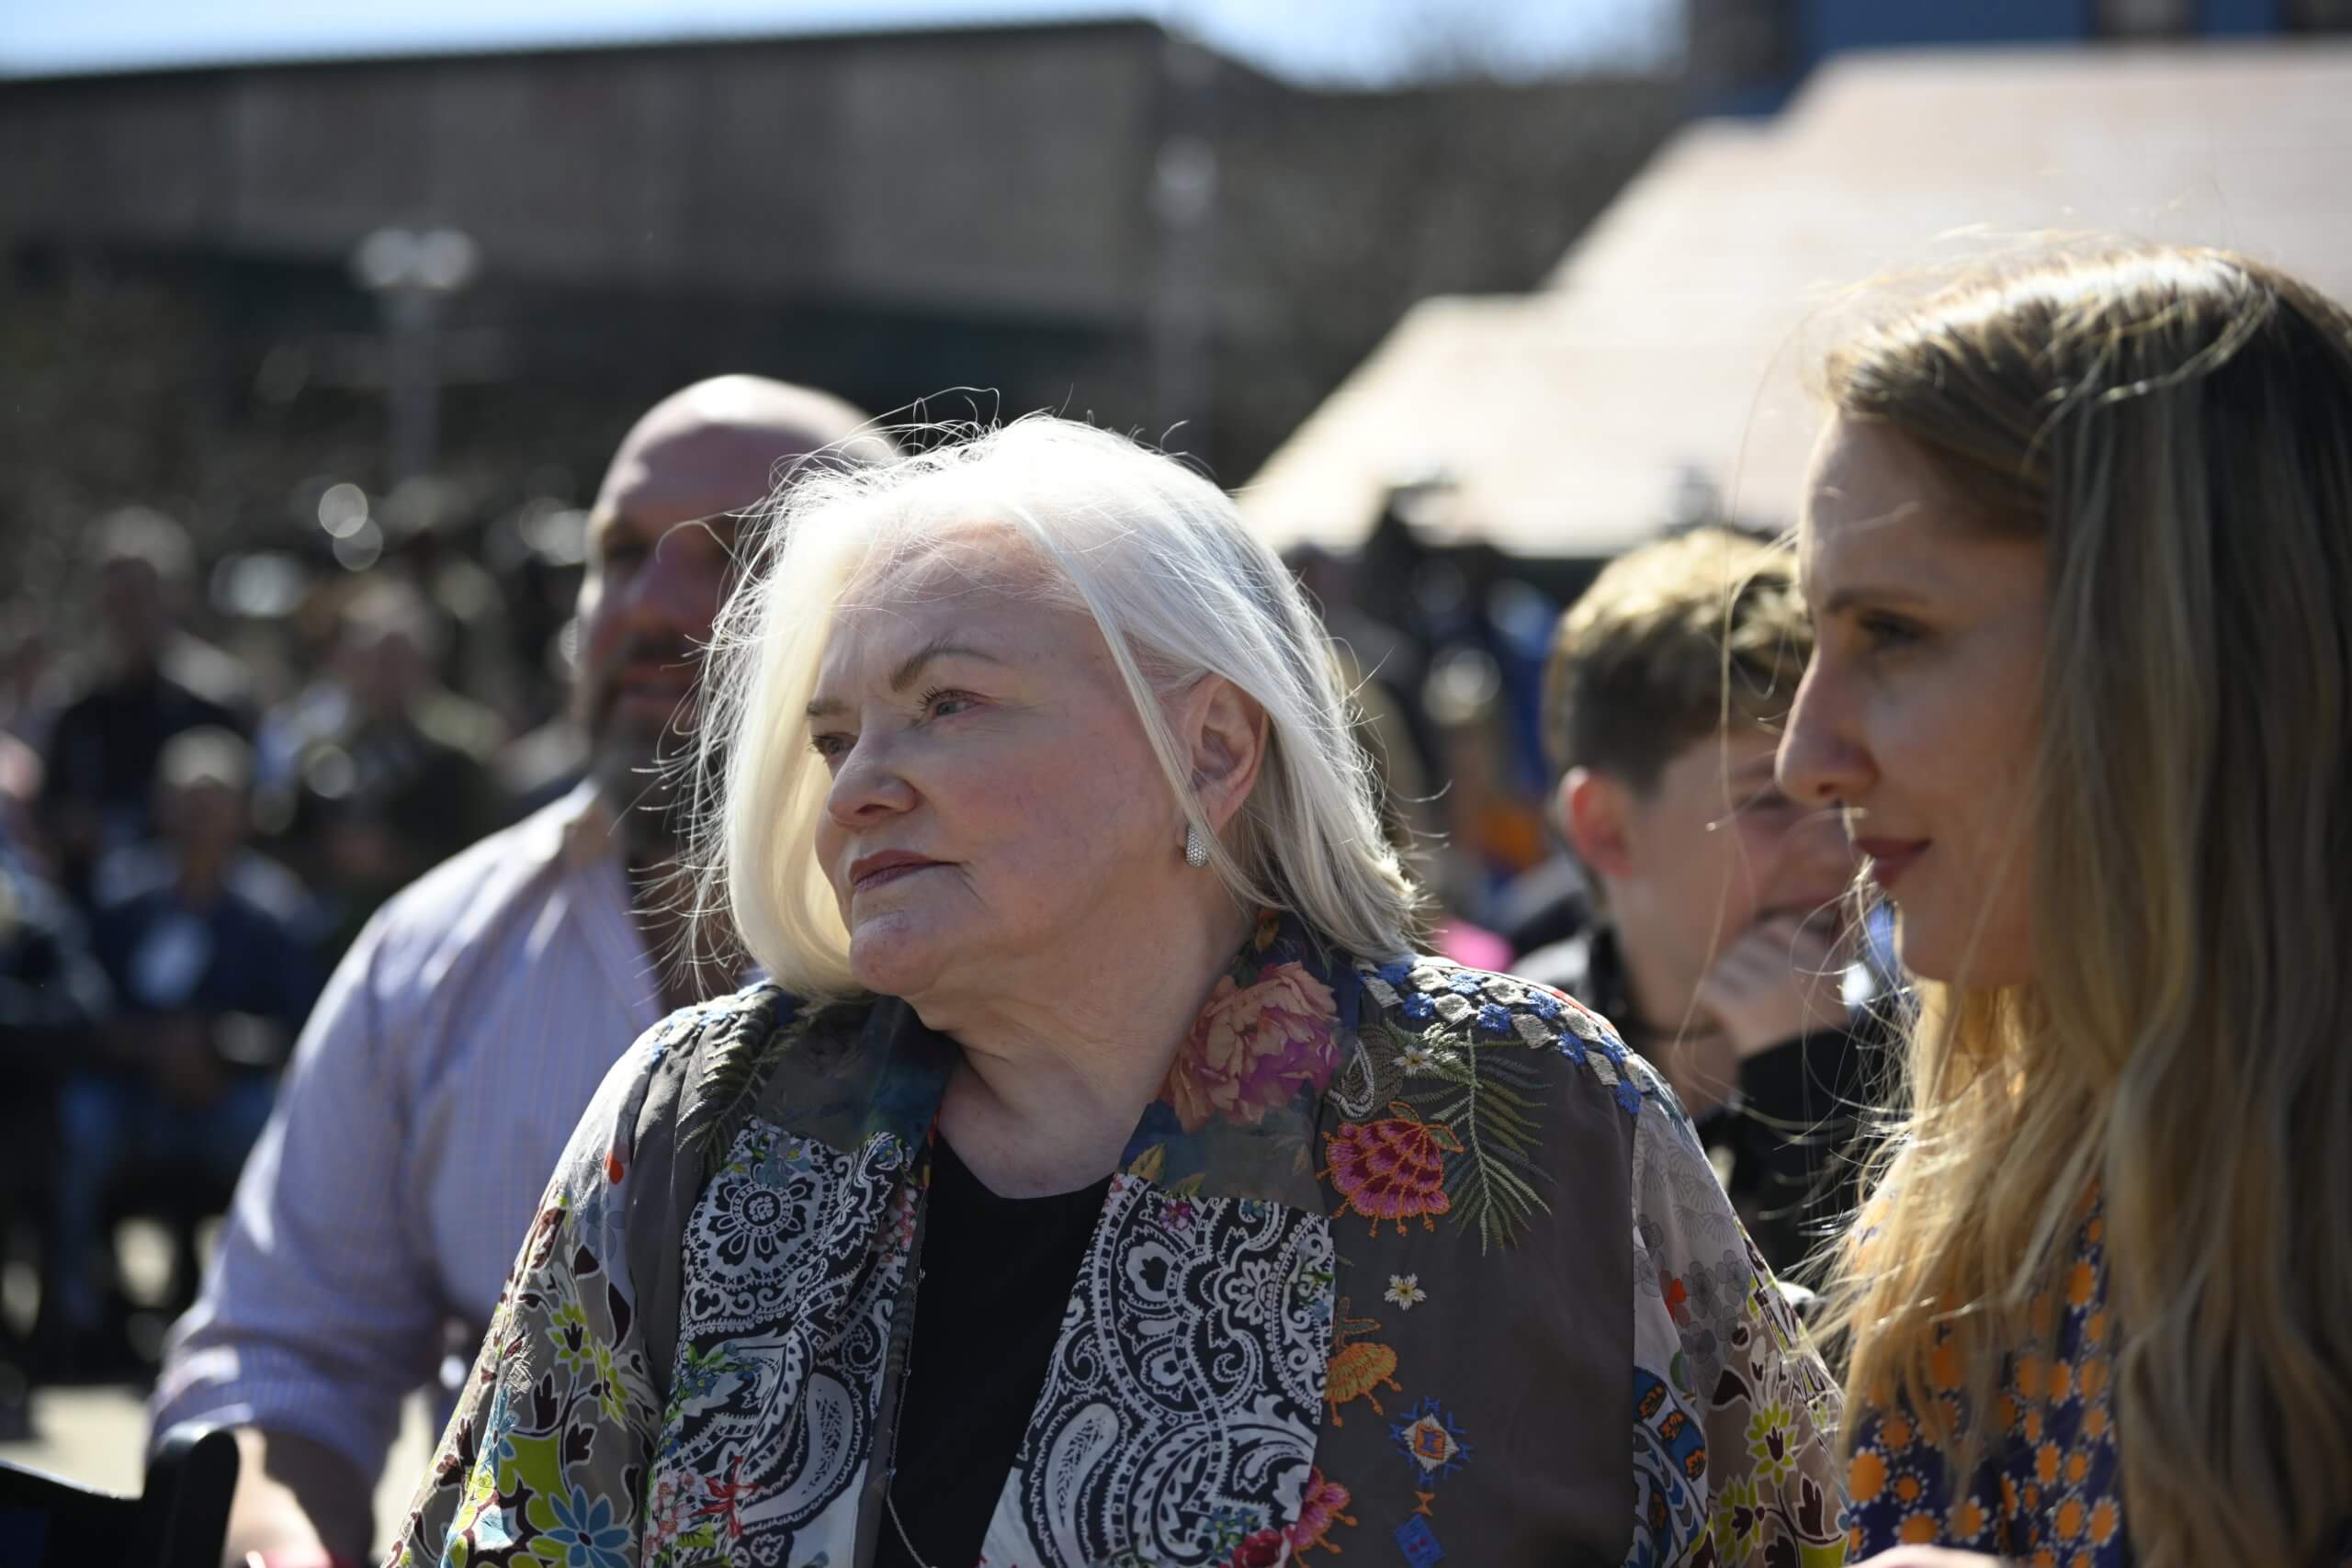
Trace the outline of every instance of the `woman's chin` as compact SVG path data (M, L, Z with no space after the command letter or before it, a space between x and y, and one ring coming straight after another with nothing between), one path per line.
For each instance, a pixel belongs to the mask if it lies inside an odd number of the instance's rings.
M2002 941L1977 929L1974 922L1950 922L1964 927L1956 932L1931 916L1923 919L1897 905L1894 952L1904 970L1922 980L1973 987L1999 988L2029 982L2032 976L2031 958L2019 942Z
M903 921L888 919L864 923L852 931L848 960L853 978L861 988L879 996L908 997L922 994L935 975L938 965L934 944Z

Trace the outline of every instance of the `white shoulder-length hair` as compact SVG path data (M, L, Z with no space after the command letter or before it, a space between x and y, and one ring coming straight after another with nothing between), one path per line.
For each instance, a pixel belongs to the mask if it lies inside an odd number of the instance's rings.
M1228 496L1181 464L1109 432L1042 415L968 433L888 466L805 470L774 503L713 634L694 762L702 786L690 840L697 918L729 917L745 952L787 990L811 998L852 994L847 932L813 845L831 779L806 736L806 712L837 612L848 594L887 583L886 567L1000 537L1009 556L1033 553L1042 598L1090 615L1102 634L1177 803L1211 843L1211 868L1243 906L1286 909L1340 950L1385 960L1408 953L1419 894L1383 832L1376 773L1358 740L1327 636L1288 570L1245 526ZM1261 705L1269 722L1269 748L1248 801L1222 838L1212 832L1191 786L1189 755L1170 728L1166 700L1206 675L1222 676Z

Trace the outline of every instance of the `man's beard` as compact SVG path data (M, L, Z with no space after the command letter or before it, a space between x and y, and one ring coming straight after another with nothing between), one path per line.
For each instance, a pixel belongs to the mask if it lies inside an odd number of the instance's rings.
M673 715L660 724L620 710L617 674L634 662L699 663L695 650L684 648L658 650L651 660L641 648L626 648L605 671L584 673L579 690L580 712L591 745L588 773L615 820L616 829L631 859L639 863L673 858L691 828L694 804L700 792L695 787L696 692L690 690Z
M688 792L682 788L679 769L689 764L678 755L684 744L672 728L650 734L639 725L620 723L608 716L599 731L593 734L589 773L632 859L671 859L688 825L680 806Z

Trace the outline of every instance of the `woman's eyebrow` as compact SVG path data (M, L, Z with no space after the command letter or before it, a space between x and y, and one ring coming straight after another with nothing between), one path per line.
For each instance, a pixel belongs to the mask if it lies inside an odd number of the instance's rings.
M1923 606L1930 602L1928 597L1917 591L1892 584L1880 585L1864 582L1842 586L1829 595L1821 606L1821 615L1833 615L1851 609L1858 604Z
M942 637L924 645L894 669L888 678L892 692L902 692L910 687L931 662L943 658L963 658L999 666L1006 661L980 649ZM805 716L814 719L834 716L847 711L848 705L838 698L820 697L808 703Z
M888 682L893 692L902 692L911 685L929 663L940 658L957 657L999 665L1005 661L978 649L945 638L937 638L927 644L900 663L889 675Z

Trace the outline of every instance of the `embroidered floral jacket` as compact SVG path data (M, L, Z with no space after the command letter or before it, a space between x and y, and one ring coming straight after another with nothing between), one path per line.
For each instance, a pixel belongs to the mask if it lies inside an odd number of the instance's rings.
M1670 1090L1595 1016L1558 993L1430 959L1375 964L1330 954L1271 916L1212 994L1110 1185L1032 1417L985 1539L984 1568L1272 1565L1330 1552L1367 1565L1762 1564L1810 1568L1842 1561L1833 1387L1735 1217ZM956 1048L890 999L809 1007L761 987L669 1019L637 1044L599 1092L555 1176L393 1562L851 1568L874 1560L924 1227L927 1137Z

